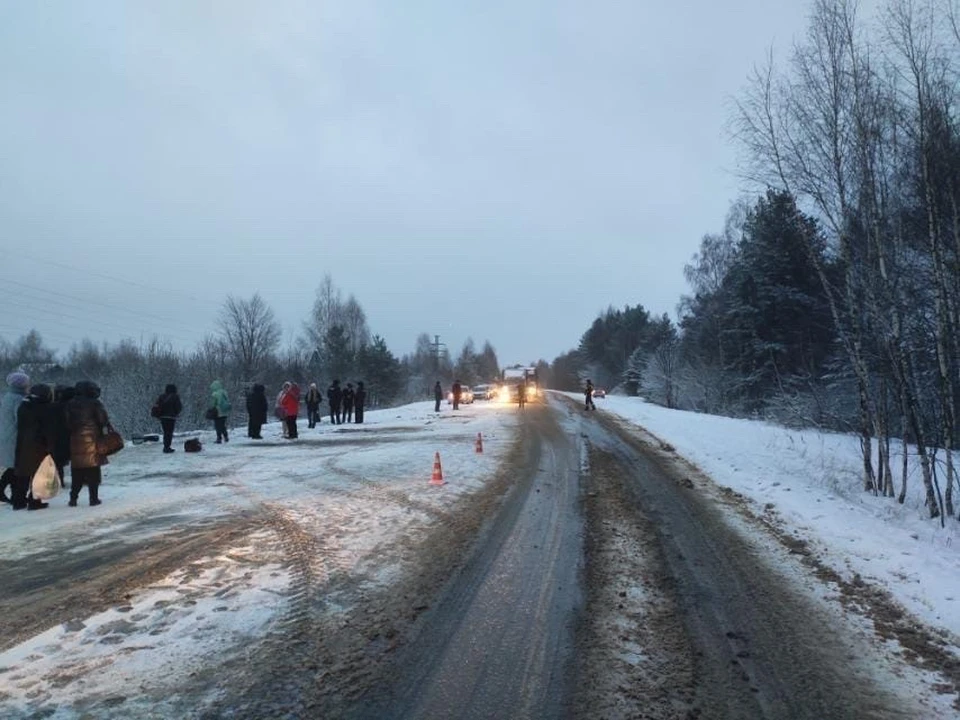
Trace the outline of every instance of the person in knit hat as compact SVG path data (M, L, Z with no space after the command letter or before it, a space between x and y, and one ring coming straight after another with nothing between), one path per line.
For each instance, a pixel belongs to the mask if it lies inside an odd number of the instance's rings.
M30 385L30 379L25 373L17 371L9 374L6 379L8 388L0 400L0 498L4 502L12 502L6 493L7 488L14 486L17 433L17 418L19 407L28 393Z

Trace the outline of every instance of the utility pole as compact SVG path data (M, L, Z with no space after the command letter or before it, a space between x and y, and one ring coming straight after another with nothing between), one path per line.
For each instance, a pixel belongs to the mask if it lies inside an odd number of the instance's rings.
M446 344L440 342L440 335L434 335L434 341L430 346L432 350L432 354L434 359L434 368L435 374L439 372L439 365L441 356L446 350Z

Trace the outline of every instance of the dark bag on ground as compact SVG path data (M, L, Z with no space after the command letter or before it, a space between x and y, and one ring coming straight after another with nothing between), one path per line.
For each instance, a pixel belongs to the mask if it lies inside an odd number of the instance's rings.
M211 407L206 410L205 415L206 420L216 420L219 416L217 408Z
M112 425L107 425L107 432L97 438L97 454L105 457L112 455L120 451L124 446L124 441L121 435L114 429Z
M195 438L189 438L184 443L184 452L200 452L202 449L202 445L199 439Z

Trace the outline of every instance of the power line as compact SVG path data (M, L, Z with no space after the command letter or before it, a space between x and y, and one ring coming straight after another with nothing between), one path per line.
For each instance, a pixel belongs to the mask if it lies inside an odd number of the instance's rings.
M50 298L46 298L21 291L17 291L17 296L23 295L33 301L48 303L70 308L75 308L75 306L67 303ZM58 310L49 310L39 307L35 307L31 305L29 308L37 311L61 314L65 317L70 317L74 319L80 319ZM184 336L178 335L173 331L169 330L163 330L166 334L183 342L197 342L197 339L188 339ZM129 333L130 329L126 326L122 327L113 324L114 329L119 329ZM108 324L98 318L91 318L90 320L101 325ZM110 307L101 303L96 303L104 307ZM143 333L142 328L138 334ZM129 311L135 314L137 311ZM17 303L11 300L15 305ZM82 310L81 307L76 309Z
M85 268L65 264L48 258L40 257L21 250L17 250L19 255L30 258L38 262L59 267L65 269L74 271L83 275L91 275L114 281L123 283L131 286L166 294L176 294L191 300L197 303L203 304L205 302L191 295L167 288L159 288L131 281L125 278L116 277Z
M145 317L154 319L164 323L170 323L173 321L151 313L133 310L117 305L113 305L60 292L44 288L39 291L35 286L20 282L6 277L0 276L0 283L5 284L12 284L33 291L38 291L42 292L44 296L49 295L66 298L74 301L129 313L141 317ZM40 298L45 300L48 298L42 297Z
M124 327L95 318L86 318L57 311L56 316L85 323L89 323L118 330L128 335L136 336L144 333L143 328L133 331L128 327ZM4 300L7 302L19 307L24 314L31 315L35 320L47 323L63 325L62 323L58 323L57 317L49 317L42 315L38 318L36 314L38 311L42 313L48 312L52 312L20 303L15 300Z

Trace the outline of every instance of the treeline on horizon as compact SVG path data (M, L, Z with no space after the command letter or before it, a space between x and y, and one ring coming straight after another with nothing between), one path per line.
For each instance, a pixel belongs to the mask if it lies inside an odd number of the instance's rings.
M602 312L581 338L577 349L558 357L551 366L551 383L560 389L579 390L584 378L673 407L734 416L761 417L792 425L856 432L861 439L864 490L904 502L908 477L907 455L918 457L930 517L953 516L960 401L960 27L957 2L889 1L869 25L858 17L854 1L815 0L806 33L781 66L769 58L734 105L730 125L743 157L744 178L764 190L754 200L734 202L722 232L707 235L684 272L692 291L679 302L677 323L651 316L640 306ZM902 466L892 467L893 442L902 443Z
M455 359L437 349L426 331L418 336L414 352L399 359L390 351L384 338L371 332L364 309L352 294L345 299L328 274L317 288L314 303L295 347L280 349L282 330L270 306L257 293L248 299L230 296L224 300L215 329L192 351L179 352L157 339L143 345L128 339L112 345L83 340L61 357L44 344L41 332L33 330L11 343L0 338L0 369L4 374L19 368L29 373L33 382L72 384L78 380L93 380L99 384L112 421L126 435L157 431L157 424L148 411L167 383L176 383L184 404L181 427L188 429L209 425L203 417L209 403L211 381L221 379L233 400L234 424L245 414L244 395L255 382L277 393L285 380L299 383L304 390L309 382L316 382L323 393L334 378L342 383L364 381L370 408L384 407L431 397L438 378L448 388L455 378L468 385L495 380L501 373L496 351L488 340L479 351L471 338L466 341Z

